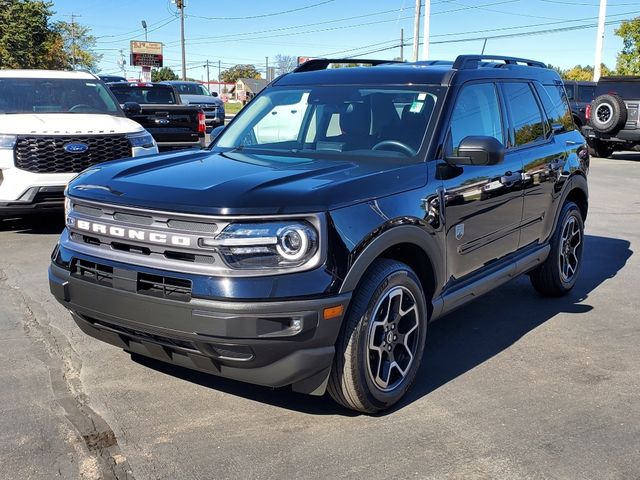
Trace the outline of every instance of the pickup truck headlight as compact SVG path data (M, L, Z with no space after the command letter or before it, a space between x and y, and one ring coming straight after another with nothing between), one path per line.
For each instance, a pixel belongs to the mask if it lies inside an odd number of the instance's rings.
M133 134L126 135L132 147L136 147L149 148L153 147L155 145L155 141L151 134L145 131Z
M293 268L302 266L309 262L316 254L318 250L318 232L312 225L305 221L282 221L263 223L235 223L228 225L216 238L200 238L201 247L211 247L216 249L229 267L239 269L255 269Z
M17 136L15 135L0 134L0 149L7 149L12 150L14 147L17 140Z

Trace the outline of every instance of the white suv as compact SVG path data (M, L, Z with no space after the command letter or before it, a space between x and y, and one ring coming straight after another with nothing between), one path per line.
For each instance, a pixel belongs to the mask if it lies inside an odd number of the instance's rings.
M0 217L46 209L63 207L63 192L68 181L81 171L94 164L125 157L133 157L157 153L157 145L149 133L137 123L125 117L117 101L106 86L95 76L87 72L71 71L17 70L0 70Z

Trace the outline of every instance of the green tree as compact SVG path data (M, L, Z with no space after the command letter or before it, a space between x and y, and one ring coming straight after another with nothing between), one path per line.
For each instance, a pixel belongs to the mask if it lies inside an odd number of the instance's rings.
M49 22L52 12L50 2L34 0L0 0L0 68L10 69L27 68L63 69L68 66L67 57L64 51L64 45L63 38Z
M617 59L616 70L619 75L640 75L640 16L633 19L623 21L615 31L615 34L623 39L623 50L618 54Z
M174 80L178 80L179 78L177 74L169 67L163 67L159 69L152 70L151 75L152 81L155 82Z
M593 76L594 70L593 66L588 65L586 66L577 65L572 68L565 70L561 70L561 76L564 80L581 81L589 81L593 80ZM601 63L601 72L602 76L610 76L613 72L605 65Z
M254 65L250 64L239 64L226 70L222 71L220 76L220 80L225 83L235 83L239 78L259 79L262 77Z
M53 29L62 37L64 45L64 50L68 59L69 66L72 67L88 69L92 71L97 71L97 65L103 55L94 52L96 41L94 36L90 34L90 28L82 25L76 22L72 23L61 21L53 23Z

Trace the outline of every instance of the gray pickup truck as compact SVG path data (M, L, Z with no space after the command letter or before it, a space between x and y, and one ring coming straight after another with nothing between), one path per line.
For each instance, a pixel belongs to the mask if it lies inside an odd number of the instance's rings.
M107 84L121 105L126 116L142 125L153 136L157 143L160 151L176 150L187 148L201 148L205 146L206 136L205 114L200 107L183 103L180 96L172 86L158 83L129 83L120 82Z

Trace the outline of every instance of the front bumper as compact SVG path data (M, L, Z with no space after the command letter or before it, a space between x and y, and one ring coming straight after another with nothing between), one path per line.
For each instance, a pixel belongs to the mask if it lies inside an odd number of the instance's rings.
M334 347L342 321L342 315L325 321L323 314L325 308L342 305L345 312L351 294L306 300L258 301L223 301L193 298L186 302L144 295L134 290L136 271L114 269L114 277L121 280L117 286L106 286L93 283L52 262L49 272L50 289L57 300L69 310L79 327L87 334L128 351L180 366L250 383L272 387L292 386L294 391L320 395L324 393L335 351ZM301 322L300 330L292 332L292 326L297 321Z
M62 211L64 207L64 186L44 186L40 187L32 187L28 189L16 200L12 201L0 201L0 214L4 216L13 215L19 215L31 213L37 213L45 211Z

